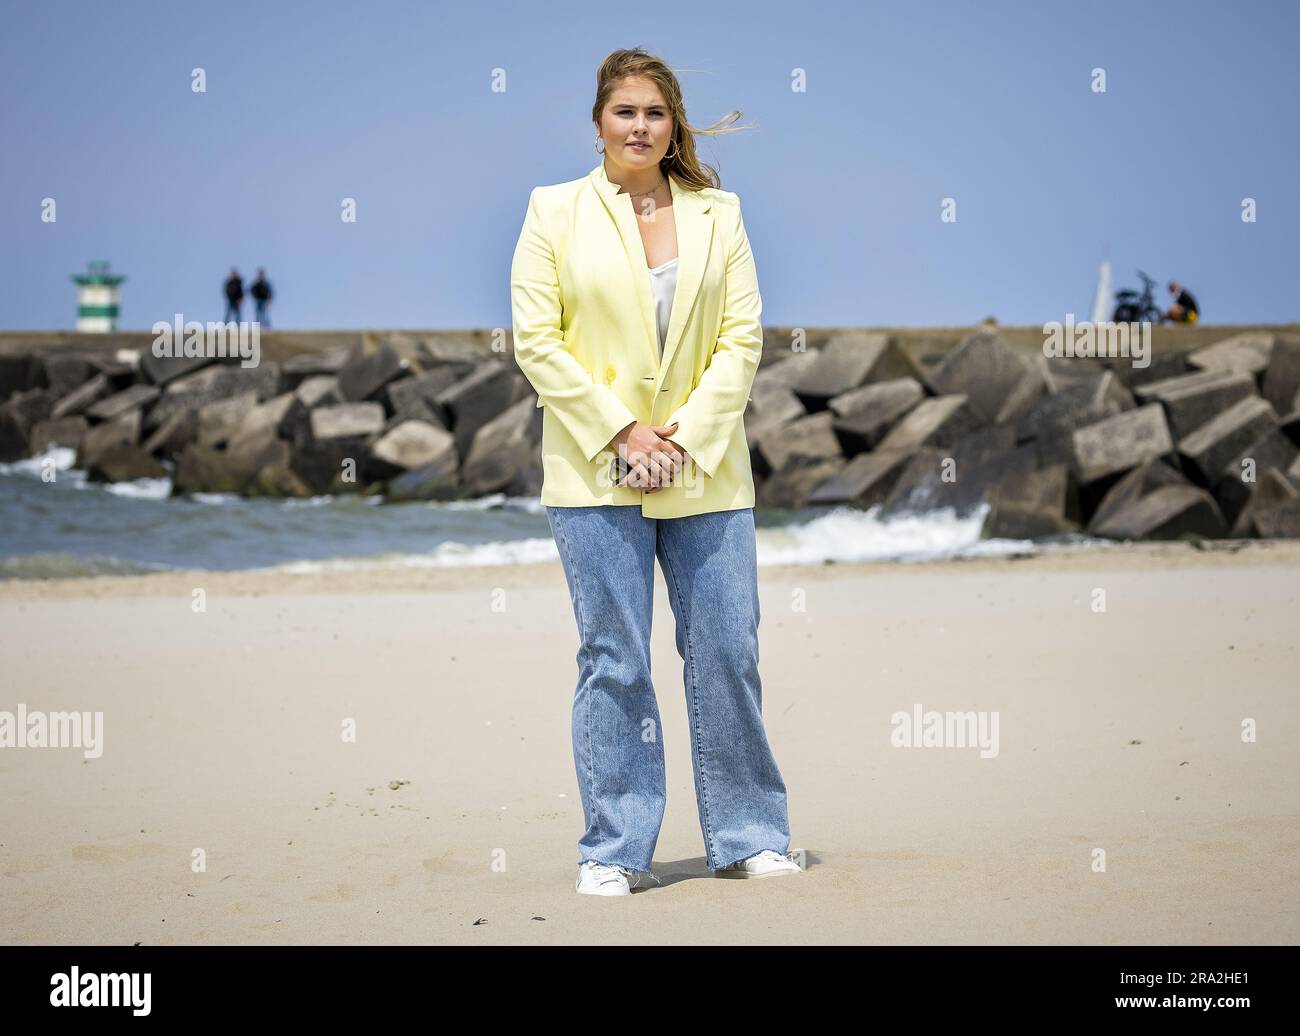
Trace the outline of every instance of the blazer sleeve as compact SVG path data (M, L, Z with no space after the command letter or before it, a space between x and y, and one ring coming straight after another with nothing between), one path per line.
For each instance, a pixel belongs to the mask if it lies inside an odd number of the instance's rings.
M555 256L546 231L537 188L532 189L524 222L513 256L511 274L512 332L516 362L539 396L539 403L554 412L578 445L587 460L592 461L619 431L638 418L607 385L596 382L567 348L561 324L561 295Z
M761 300L754 262L737 199L735 210L735 223L725 270L725 299L720 329L709 364L687 399L665 422L679 421L679 429L669 437L684 448L707 477L713 477L726 452L736 425L743 417L762 350Z

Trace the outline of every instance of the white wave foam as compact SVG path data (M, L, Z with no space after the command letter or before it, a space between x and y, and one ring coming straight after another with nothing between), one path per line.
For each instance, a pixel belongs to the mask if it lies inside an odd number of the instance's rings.
M220 506L235 502L243 499L237 493L205 492L196 491L188 494L189 498L196 502L209 505Z
M428 568L535 564L558 560L558 554L553 538L529 538L519 540L490 542L482 544L444 543L428 554L399 554L350 559L307 560L270 566L271 570L292 574L307 574L330 571L344 571L380 568Z
M70 447L52 446L30 457L7 463L0 463L0 475L16 475L40 479L44 471L51 467L57 472L68 472L76 470L73 466L76 458L76 451Z
M879 506L866 511L839 507L804 524L758 530L758 563L762 565L791 565L864 562L884 560L911 561L970 556L982 556L1037 552L1037 546L1030 540L982 540L980 536L987 505L962 518L949 508L916 515L904 515L883 521L878 518Z
M322 494L306 498L287 497L282 499L281 504L284 508L313 507L317 507L326 505L330 503L335 499L332 495L326 494Z
M76 450L68 447L52 446L32 456L10 463L0 464L0 475L12 475L41 479L46 471L52 469L56 474L56 481L63 482L80 489L99 489L125 498L148 499L165 499L171 495L172 482L170 477L140 479L122 482L93 482L88 480L86 470L75 468Z
M545 513L539 497L525 496L509 496L499 492L476 498L438 502L430 502L430 506L440 509L451 510L487 510L501 508L524 511L530 513Z
M850 563L887 560L910 561L949 558L1039 553L1040 546L1029 540L980 540L984 510L959 518L951 509L881 522L876 516L876 508L866 512L844 507L800 525L759 528L757 538L759 565L815 565L830 562ZM476 544L446 542L427 554L393 554L359 558L298 561L272 566L276 571L298 574L378 568L427 568L551 563L559 559L553 538L544 537Z
M143 478L135 480L100 484L108 492L121 497L141 499L167 499L172 493L172 480L168 477L160 478Z

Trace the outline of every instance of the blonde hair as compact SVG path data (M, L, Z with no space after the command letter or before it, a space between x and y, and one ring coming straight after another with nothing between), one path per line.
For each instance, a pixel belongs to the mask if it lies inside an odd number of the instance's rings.
M645 77L656 83L667 102L673 122L672 137L667 156L660 161L660 169L666 175L673 175L681 185L693 190L709 187L721 188L720 178L714 168L700 162L696 152L695 136L715 136L748 128L731 125L742 115L739 110L732 111L710 127L693 127L688 122L679 81L674 73L663 60L639 48L614 50L602 62L597 72L597 90L592 112L593 121L599 126L602 114L612 92L621 81L630 77Z

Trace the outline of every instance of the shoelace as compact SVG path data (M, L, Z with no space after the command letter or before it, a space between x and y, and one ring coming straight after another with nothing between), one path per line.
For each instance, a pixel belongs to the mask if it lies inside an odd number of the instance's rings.
M591 861L587 866L589 872L596 883L600 885L618 881L620 874L629 880L629 886L635 877L635 872L618 865L606 865Z

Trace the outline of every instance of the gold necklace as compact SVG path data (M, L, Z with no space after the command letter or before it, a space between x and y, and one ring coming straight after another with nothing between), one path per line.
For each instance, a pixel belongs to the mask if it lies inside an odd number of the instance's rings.
M630 198L643 197L648 197L654 194L667 183L666 177L663 177L658 185L649 192L627 192Z

